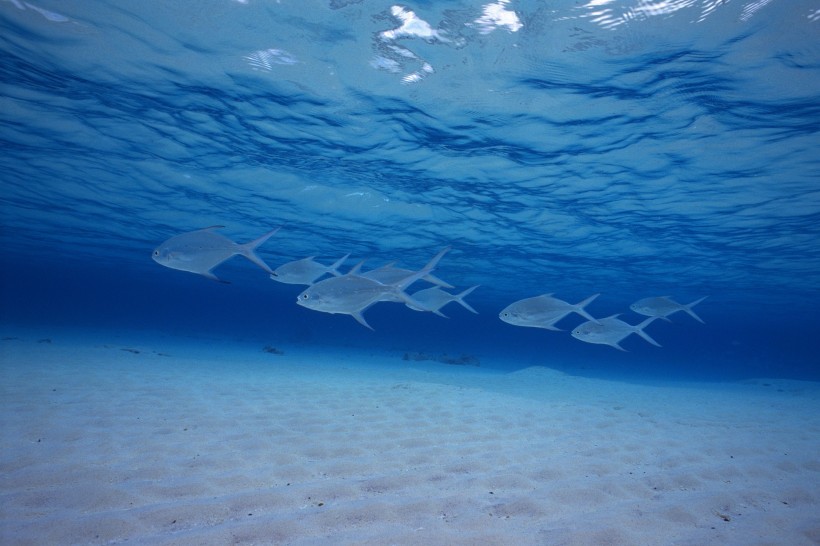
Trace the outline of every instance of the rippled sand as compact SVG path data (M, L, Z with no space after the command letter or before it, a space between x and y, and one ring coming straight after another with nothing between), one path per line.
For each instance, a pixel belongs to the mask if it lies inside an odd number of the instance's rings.
M573 377L539 367L505 375L474 367L403 361L400 355L327 354L285 349L281 356L242 344L232 348L202 340L142 340L137 345L94 339L41 339L12 335L0 342L2 432L0 458L1 540L3 544L383 544L694 544L819 544L820 538L820 389L817 384L762 380L735 384L643 386Z

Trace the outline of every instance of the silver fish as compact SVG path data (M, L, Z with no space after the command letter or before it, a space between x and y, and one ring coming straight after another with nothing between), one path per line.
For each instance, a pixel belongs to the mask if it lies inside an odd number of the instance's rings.
M681 304L676 302L667 296L656 297L644 298L630 305L631 310L642 315L669 320L668 316L680 311L684 311L699 322L705 323L691 308L705 300L707 296L696 300L688 304Z
M325 266L315 261L314 257L310 257L290 262L276 268L273 275L270 278L276 281L289 284L294 284L311 285L324 275L329 274L335 276L340 276L338 269L350 255L348 254L329 266Z
M588 343L609 345L622 351L626 351L618 343L631 334L635 334L639 335L651 344L660 347L660 345L647 334L644 330L650 323L657 319L657 317L651 317L645 320L640 325L631 325L617 318L620 315L616 314L609 317L583 323L575 328L571 334L575 338Z
M349 314L361 324L372 330L371 326L364 319L363 312L372 305L380 301L402 301L418 306L419 304L403 291L413 283L431 272L450 247L446 247L441 251L422 269L394 283L386 284L358 275L361 263L347 274L322 280L303 291L297 298L297 304L318 311L334 314Z
M213 280L220 280L210 271L234 255L241 255L248 259L270 274L276 274L254 253L255 249L277 232L280 228L273 229L255 240L244 244L238 244L214 231L225 226L212 226L207 228L185 233L172 237L163 243L153 251L152 257L157 263L170 268L199 274Z
M598 294L593 295L575 305L553 297L551 293L535 297L522 299L509 305L499 313L499 318L503 321L516 326L544 328L550 330L561 331L555 324L571 313L575 313L595 323L596 319L587 313L584 308L600 295Z
M451 294L445 291L440 286L435 286L417 291L412 294L412 299L421 305L421 307L416 307L408 303L407 306L411 309L418 311L425 311L432 312L440 316L446 317L439 309L452 302L457 302L465 308L473 313L478 313L463 299L478 287L477 285L463 291L458 294Z
M414 271L395 267L393 262L372 270L360 273L360 276L372 279L385 284L391 284L399 281L415 273ZM453 288L453 286L431 274L423 276L422 280L445 288Z

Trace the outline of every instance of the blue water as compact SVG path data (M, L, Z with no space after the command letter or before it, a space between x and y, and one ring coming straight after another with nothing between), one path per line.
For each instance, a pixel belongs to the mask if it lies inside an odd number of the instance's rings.
M820 39L820 12L813 2L496 2L433 2L307 1L58 2L0 2L0 235L4 258L0 279L3 328L30 327L58 336L78 331L159 333L287 347L309 345L340 353L353 349L476 356L484 365L514 369L538 364L578 374L635 380L776 377L820 380ZM448 306L449 320L383 302L365 312L373 332L346 316L318 313L295 305L301 287L279 284L239 256L216 269L227 285L153 263L150 251L173 234L224 224L223 234L241 243L283 226L258 252L271 267L314 254L325 265L350 252L349 268L362 258L372 267L391 261L417 269L443 246L453 245L436 274L460 289L481 284L468 299L480 315ZM573 303L600 292L588 311L599 318L618 312L633 325L642 319L627 309L639 297L669 295L684 303L709 295L696 309L705 325L681 313L647 327L660 349L633 335L623 343L627 352L580 342L565 332L518 328L499 321L497 313L511 301L548 292ZM567 330L582 320L570 317L558 325Z

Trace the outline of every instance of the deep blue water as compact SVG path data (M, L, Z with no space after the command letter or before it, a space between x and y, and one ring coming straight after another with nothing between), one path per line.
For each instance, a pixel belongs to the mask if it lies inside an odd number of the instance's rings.
M645 379L718 379L780 377L820 380L820 44L820 12L812 2L515 2L330 2L217 1L76 3L8 0L0 4L0 197L2 324L62 333L135 331L287 346L308 344L339 352L354 349L477 355L483 365L513 368L540 364L580 374ZM469 299L480 315L448 306L449 320L382 302L366 312L371 332L347 316L316 313L294 304L300 287L279 284L239 256L216 269L227 285L159 266L150 259L153 248L175 234L213 225L238 243L248 241L277 226L283 227L258 253L272 267L314 254L326 265L351 252L347 267L366 257L368 267L395 260L405 267L420 268L440 247L453 245L436 273L460 289L481 284ZM641 297L669 295L684 303L709 295L696 309L706 325L681 313L647 328L662 349L633 336L624 342L627 353L574 340L568 333L517 328L497 320L498 311L514 300L549 292L574 303L596 292L603 294L587 309L598 318L622 311L627 322L640 322L627 306ZM567 330L582 320L570 317L559 325Z

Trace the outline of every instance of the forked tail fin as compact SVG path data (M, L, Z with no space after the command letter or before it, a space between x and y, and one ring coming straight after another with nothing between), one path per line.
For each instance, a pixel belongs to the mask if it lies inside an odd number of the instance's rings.
M340 259L330 266L328 271L331 275L335 276L339 276L343 275L337 269L346 261L350 254L348 253Z
M582 301L575 305L573 311L583 317L592 322L599 323L599 321L590 315L585 309L585 307L598 297L601 294L595 294Z
M365 262L365 260L361 260L361 261L357 263L354 267L350 269L346 275L359 275L362 268Z
M452 247L448 246L443 249L426 264L422 269L403 279L395 285L399 291L403 291L414 282L425 276L434 270L440 260Z
M460 304L469 311L475 314L479 313L469 305L464 299L468 295L474 291L480 285L476 285L469 288L454 296L454 301Z
M394 284L395 295L402 301L412 308L418 308L424 310L428 310L424 305L414 299L410 295L405 292L406 288L416 281L433 271L440 260L452 247L448 246L443 249L420 270ZM439 311L429 310L446 318L448 318Z
M433 284L441 287L450 289L454 288L452 285L446 282L431 274L429 274L424 277L424 280Z
M705 296L688 304L683 306L683 310L699 322L704 323L704 321L693 311L692 307L698 304L707 298L709 296Z
M239 253L260 267L268 273L275 277L276 273L255 253L256 248L258 247L280 230L279 226L258 238L250 242L239 245Z
M649 317L637 326L634 326L634 333L638 334L648 342L653 345L660 347L662 346L649 336L643 329L658 318L656 317Z

